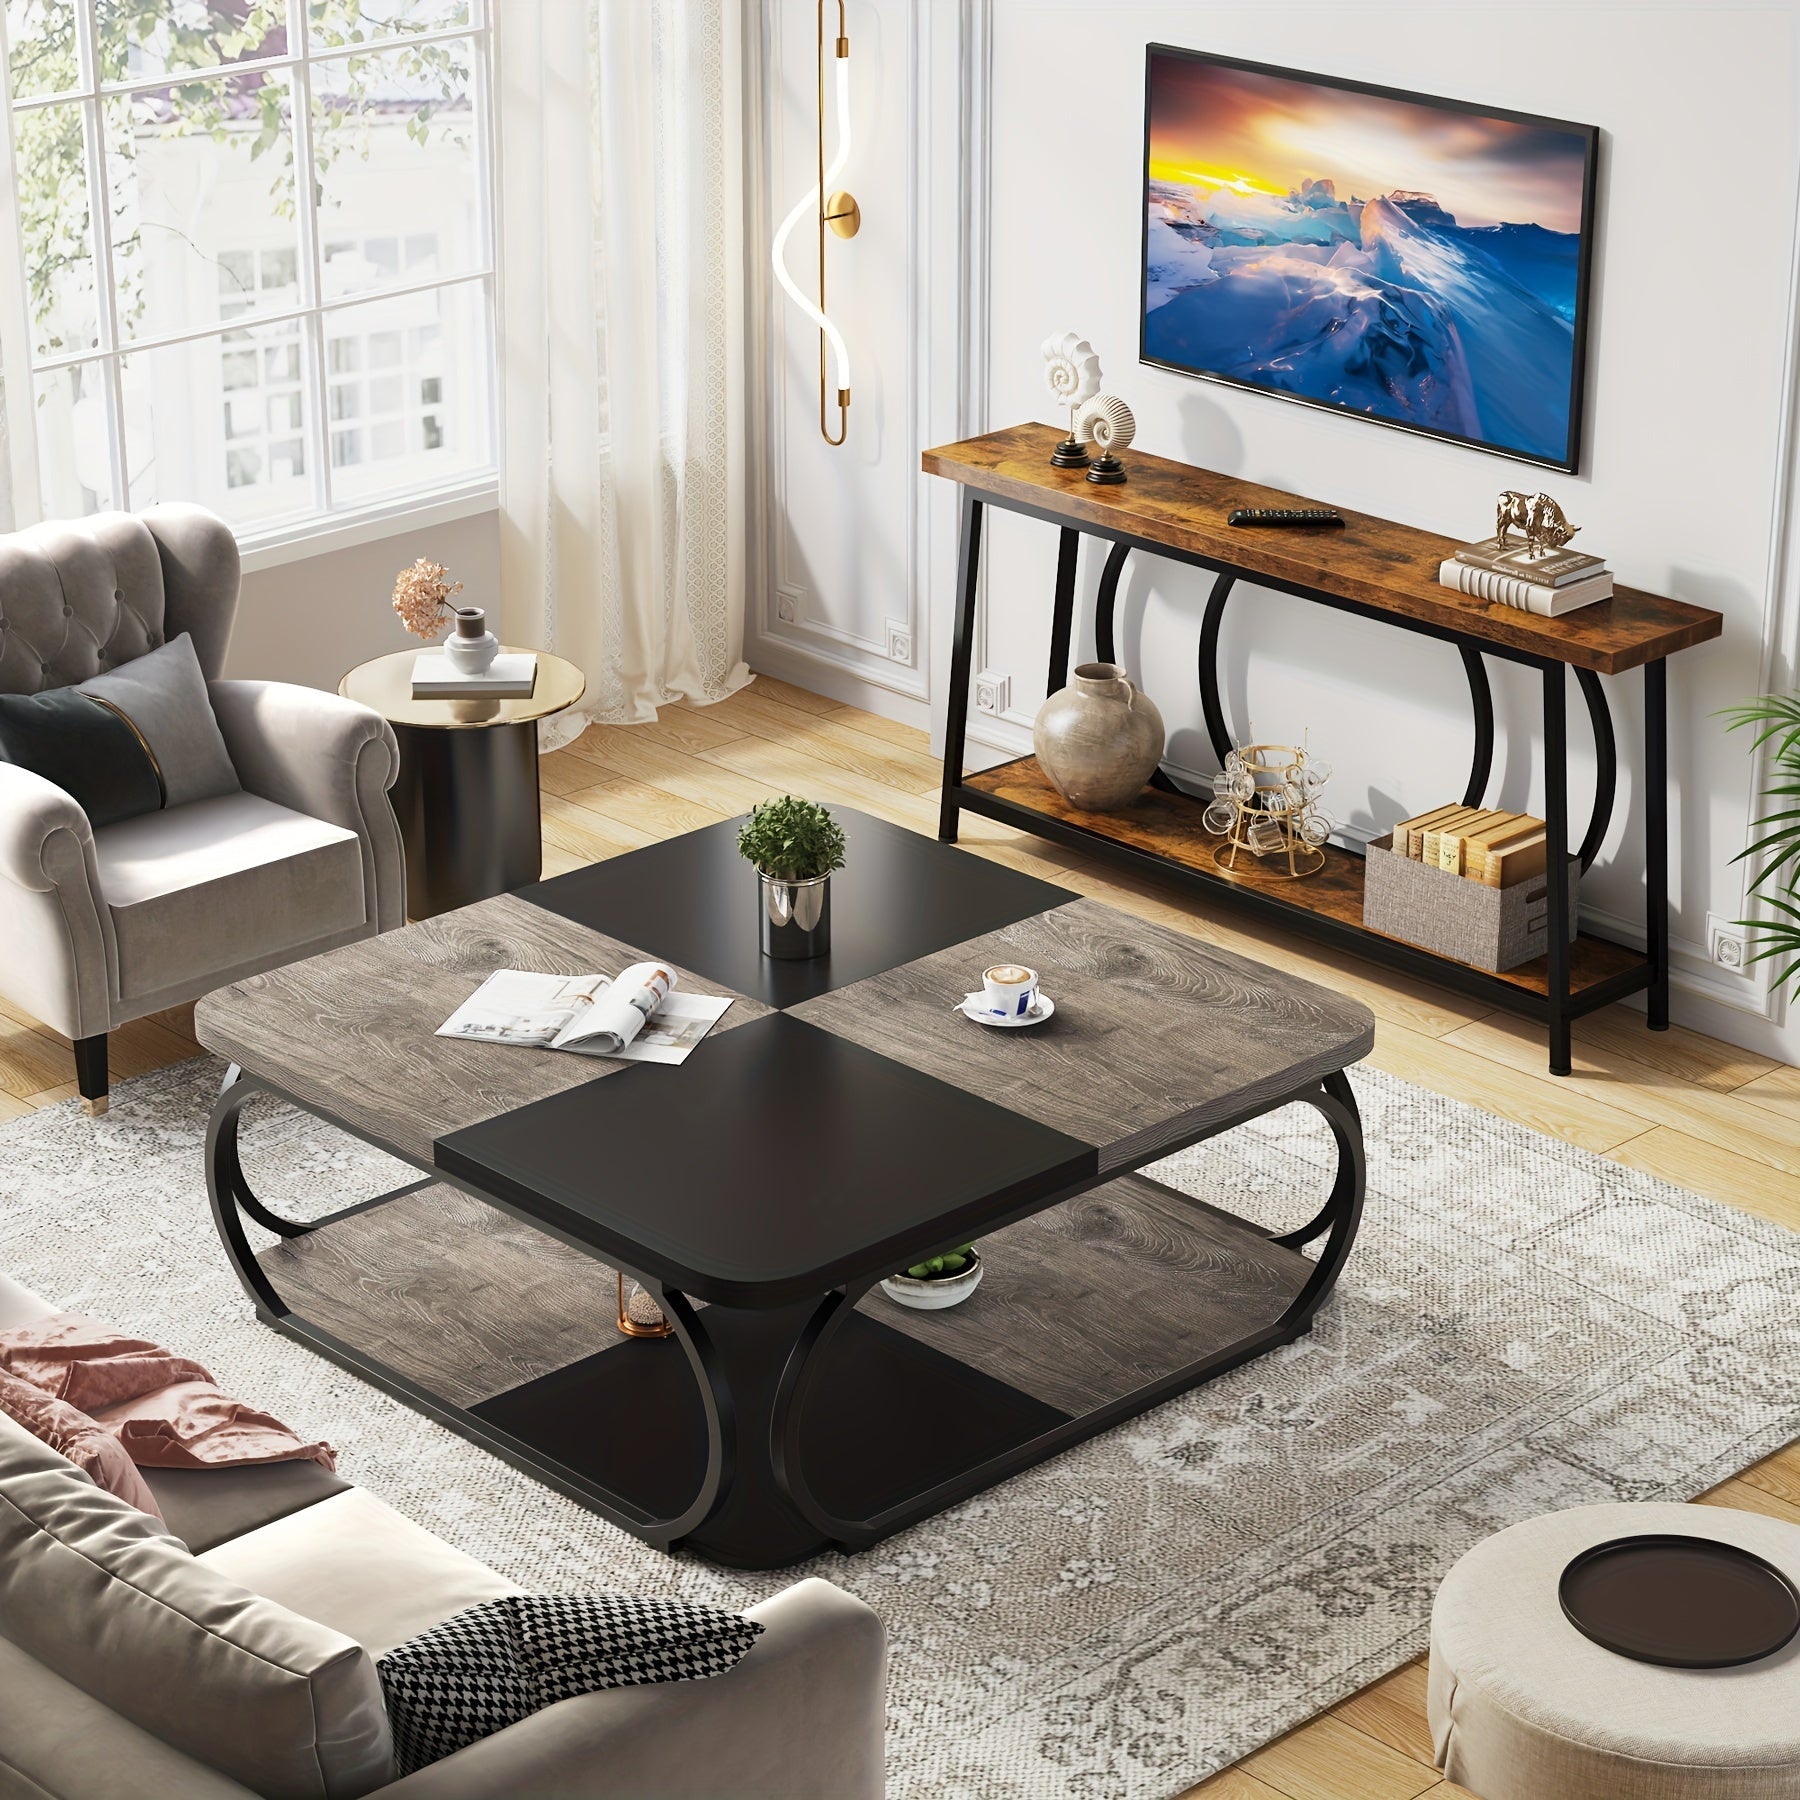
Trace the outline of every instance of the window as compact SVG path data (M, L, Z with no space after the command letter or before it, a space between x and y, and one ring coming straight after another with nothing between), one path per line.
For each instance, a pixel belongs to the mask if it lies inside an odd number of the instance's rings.
M5 9L42 508L48 517L183 498L207 504L241 528L276 528L466 482L494 466L487 0L6 0Z

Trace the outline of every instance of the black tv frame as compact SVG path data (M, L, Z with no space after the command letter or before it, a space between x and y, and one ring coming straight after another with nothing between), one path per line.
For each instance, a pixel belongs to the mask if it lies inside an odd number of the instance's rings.
M1600 127L1518 111L1153 42L1145 45L1143 179L1140 197L1139 361L1144 365L1443 442L1458 444L1490 455L1571 474L1580 473L1593 257L1597 233L1595 216ZM1284 391L1220 373L1196 369L1151 356L1146 349L1149 237L1150 137L1153 70L1160 55L1455 112L1575 133L1586 140L1567 435L1564 459L1544 457L1477 439L1360 411L1326 399Z

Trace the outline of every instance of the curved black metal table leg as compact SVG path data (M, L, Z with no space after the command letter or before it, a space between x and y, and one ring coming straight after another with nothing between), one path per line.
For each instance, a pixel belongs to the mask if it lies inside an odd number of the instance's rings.
M1132 546L1124 542L1116 542L1108 554L1097 590L1095 624L1097 661L1111 663L1117 662L1115 620L1118 584ZM1179 792L1173 780L1159 767L1149 777L1149 786L1165 792Z
M1492 692L1484 659L1479 649L1469 645L1459 645L1459 651L1468 680L1475 726L1475 740L1469 777L1462 803L1466 807L1480 807L1491 776L1495 719Z
M832 1544L845 1552L867 1546L882 1534L834 1515L819 1501L806 1478L801 1455L800 1428L806 1396L828 1344L854 1313L858 1302L874 1283L870 1280L855 1290L836 1289L824 1296L807 1319L788 1354L775 1395L770 1424L770 1445L776 1482L791 1506Z
M1097 588L1095 618L1096 660L1109 663L1116 662L1115 615L1119 582L1132 546L1125 542L1115 542L1108 553Z
M1215 579L1204 610L1198 648L1198 678L1205 726L1216 757L1222 766L1235 747L1224 713L1218 687L1218 643L1224 610L1236 580L1233 576L1219 575Z
M1576 678L1588 710L1594 737L1596 762L1595 791L1592 814L1578 854L1581 870L1585 874L1594 862L1604 842L1614 808L1617 780L1617 754L1614 724L1603 685L1598 674L1591 669L1576 668Z
M257 1089L255 1083L246 1083L237 1064L232 1064L227 1069L221 1088L221 1098L214 1111L214 1125L209 1130L209 1182L215 1164L211 1146L220 1121L228 1115L230 1128L219 1140L217 1167L219 1179L228 1184L228 1190L237 1208L263 1228L285 1238L301 1237L314 1228L311 1224L290 1220L269 1210L249 1187L237 1155L237 1115L243 1104ZM238 1089L236 1100L227 1112L224 1099Z
M207 1185L215 1226L233 1271L263 1322L272 1324L289 1316L289 1310L263 1271L245 1231L240 1212L247 1213L260 1224L268 1216L253 1196L243 1175L238 1152L238 1116L244 1104L257 1090L255 1084L242 1081L236 1064L229 1069L209 1121L206 1143ZM270 1227L289 1237L305 1230L286 1221Z
M1366 1167L1360 1117L1346 1074L1342 1070L1325 1078L1318 1093L1304 1098L1325 1117L1338 1149L1338 1169L1330 1198L1319 1222L1329 1224L1329 1234L1316 1260L1314 1271L1280 1318L1280 1329L1291 1337L1309 1329L1313 1318L1336 1283L1353 1244L1360 1221L1366 1187Z
M670 1320L688 1358L700 1394L706 1425L706 1466L699 1491L688 1507L679 1515L659 1523L650 1534L652 1542L667 1550L673 1550L717 1510L722 1497L732 1486L737 1464L738 1415L731 1387L714 1342L704 1326L702 1314L683 1293L647 1279L640 1283L654 1298Z

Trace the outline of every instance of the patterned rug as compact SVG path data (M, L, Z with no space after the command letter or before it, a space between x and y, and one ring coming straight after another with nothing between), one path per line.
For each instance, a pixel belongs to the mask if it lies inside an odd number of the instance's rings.
M1520 1517L1592 1501L1686 1499L1800 1434L1800 1236L1380 1074L1355 1074L1371 1151L1370 1195L1359 1244L1313 1335L854 1558L826 1557L805 1569L750 1577L660 1555L255 1321L214 1243L202 1175L202 1135L219 1068L205 1059L120 1084L109 1118L89 1122L72 1102L0 1127L0 1264L40 1292L195 1353L226 1385L339 1446L344 1472L421 1523L529 1587L553 1591L600 1586L745 1606L812 1572L865 1597L884 1618L892 1644L890 1793L947 1800L1165 1800L1419 1653L1436 1581L1468 1544ZM1158 1165L1159 1178L1265 1223L1298 1223L1324 1191L1330 1146L1310 1109L1295 1109ZM400 1178L365 1146L273 1104L246 1113L245 1163L257 1188L291 1211L337 1207Z

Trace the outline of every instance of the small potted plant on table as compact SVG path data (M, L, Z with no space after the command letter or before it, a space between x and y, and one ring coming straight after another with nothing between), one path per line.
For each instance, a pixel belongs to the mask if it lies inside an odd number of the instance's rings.
M881 1283L883 1291L899 1304L919 1310L936 1310L956 1305L970 1296L981 1281L983 1268L980 1256L972 1244L966 1244L912 1265Z
M845 833L822 805L790 795L756 805L739 833L738 850L759 871L762 954L779 959L803 959L826 954L830 944L830 875L845 866Z

